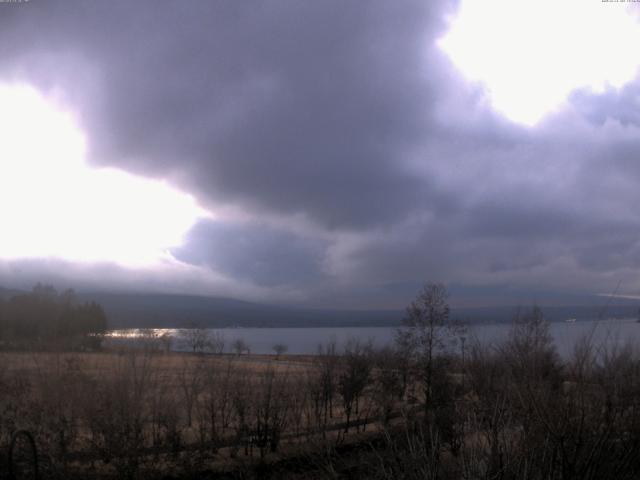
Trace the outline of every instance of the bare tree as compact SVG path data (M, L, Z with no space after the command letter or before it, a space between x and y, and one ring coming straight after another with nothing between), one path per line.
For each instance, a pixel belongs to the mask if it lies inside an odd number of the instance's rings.
M394 406L398 400L403 399L406 382L403 380L406 374L402 368L404 364L399 352L389 347L386 347L376 351L373 355L373 364L375 368L375 384L374 397L383 419L383 423L386 427L390 419Z
M516 380L531 380L546 377L557 370L559 359L549 329L549 324L544 318L542 310L534 305L530 311L517 310L504 350Z
M337 387L337 381L339 357L337 353L337 347L335 339L331 339L326 345L319 345L316 361L320 371L319 379L322 393L321 402L324 409L324 419L323 424L326 425L329 418L333 418L333 400Z
M225 345L226 341L223 332L217 331L209 334L208 344L208 348L213 354L220 355L224 352Z
M255 400L250 378L250 372L245 369L238 369L235 373L231 387L231 403L233 414L233 420L232 424L235 429L235 441L231 453L232 458L237 455L237 450L241 444L244 445L245 455L249 455L253 451L252 434L255 429L252 421L254 418L253 410L255 405Z
M400 350L408 351L417 363L419 374L419 379L422 385L425 405L425 412L429 410L432 397L432 392L434 369L434 359L438 354L443 352L446 346L446 339L450 336L447 328L450 324L449 319L448 291L442 283L426 283L414 301L407 307L406 316L403 320L403 325L397 330L396 342Z
M358 341L354 339L350 339L346 345L344 358L345 364L338 381L338 386L343 402L343 406L346 418L345 433L349 431L350 423L353 413L358 414L360 399L364 392L370 381L372 364L371 357L371 344L363 345Z
M277 358L279 359L281 355L282 355L288 351L288 347L287 345L282 343L278 343L273 346L272 349L276 354Z
M232 357L228 357L224 364L216 362L211 363L204 372L202 392L196 405L197 411L200 440L203 444L210 443L214 451L217 450L220 440L230 427L232 413L232 395L233 379L238 374L232 363Z
M249 353L250 349L246 342L242 338L238 338L233 342L231 346L233 351L239 356L246 352Z
M211 340L207 330L203 328L193 326L195 327L182 330L181 335L183 341L187 349L194 353L203 353L211 346Z
M252 411L254 416L252 423L254 427L254 436L256 445L259 449L262 458L268 448L273 452L277 451L281 436L287 424L289 408L289 386L287 371L276 373L271 366L269 369L261 375L259 384L255 386L253 397L254 403Z
M188 428L192 426L193 410L196 403L197 399L203 388L205 369L204 358L199 357L194 364L191 361L194 357L185 357L178 376L179 385L182 393L183 403L187 419Z
M89 441L104 462L113 462L119 478L134 478L141 462L141 452L145 445L145 426L150 418L148 405L148 398L156 393L151 389L155 372L151 361L153 356L148 353L140 356L133 354L119 357L111 372L102 376L99 383L95 383L87 400L83 405L89 437Z

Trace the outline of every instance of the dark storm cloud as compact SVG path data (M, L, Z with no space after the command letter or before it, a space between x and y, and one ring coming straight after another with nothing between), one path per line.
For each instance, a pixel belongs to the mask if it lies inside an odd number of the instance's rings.
M66 90L83 89L75 84L77 67L70 73L50 73L40 64L44 52L63 60L75 56L95 69L97 87L90 85L79 109L91 134L92 160L148 175L171 177L207 205L229 203L267 212L302 213L331 228L360 228L393 221L416 208L435 208L450 201L433 182L417 179L401 168L408 154L428 136L429 115L434 101L428 66L422 66L430 37L443 30L443 21L433 2L318 2L211 2L169 3L160 8L148 2L44 2L20 10L10 22L21 27L4 32L2 44L13 44L28 25L34 27L42 43L31 51L25 67L45 84L58 80Z
M266 286L288 285L299 287L321 280L321 265L326 245L317 239L304 238L259 224L233 224L211 221L203 221L194 227L184 245L172 252L177 259L192 264L211 267L232 277Z
M474 237L505 237L515 239L524 237L529 238L546 238L566 235L574 227L575 217L568 212L560 211L557 205L552 204L544 207L540 206L532 206L529 200L518 204L494 202L476 205L470 210L468 234Z
M32 1L0 12L0 81L23 80L62 96L78 114L88 136L91 162L173 182L214 212L240 212L239 217L200 222L173 253L188 269L192 266L221 275L210 291L241 296L291 298L320 305L397 306L410 299L423 279L438 279L492 293L508 284L519 290L549 288L561 291L608 291L613 279L624 279L630 289L638 287L640 219L634 208L640 201L637 127L640 121L637 84L600 94L578 91L570 99L571 106L532 129L520 128L489 110L483 87L465 83L433 42L446 30L445 14L456 8L453 1L192 2ZM186 272L179 281L182 289L204 289L207 279L188 281ZM170 279L159 285L142 276L136 280L154 288L169 288Z

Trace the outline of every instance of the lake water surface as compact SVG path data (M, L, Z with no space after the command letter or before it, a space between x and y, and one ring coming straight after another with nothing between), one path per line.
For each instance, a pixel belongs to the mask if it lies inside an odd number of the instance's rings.
M370 341L378 347L393 343L396 327L329 327L327 328L243 328L207 329L208 333L222 335L225 340L225 350L230 352L232 343L240 338L251 348L251 353L262 354L273 353L273 346L279 343L287 345L289 354L312 354L317 352L318 345L335 340L340 350L351 337L364 341ZM623 345L629 343L640 346L640 324L634 319L612 319L596 321L556 322L550 323L550 330L559 353L563 356L570 355L576 343L586 336L591 336L595 345ZM142 336L151 333L159 334L166 333L173 337L172 349L179 351L188 348L181 340L184 330L175 329L147 330L115 330L110 333L107 342L113 344L134 342ZM466 337L468 342L477 339L482 343L496 345L506 339L511 326L510 324L480 324L467 327Z

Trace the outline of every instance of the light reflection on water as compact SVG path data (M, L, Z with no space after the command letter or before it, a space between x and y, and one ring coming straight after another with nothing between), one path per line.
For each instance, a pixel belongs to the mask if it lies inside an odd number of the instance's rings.
M128 339L155 337L160 337L164 335L168 335L176 338L180 336L180 329L163 328L165 329L124 329L108 331L104 336L108 338Z
M289 354L315 354L319 345L335 340L340 350L349 338L355 338L365 341L371 341L377 348L394 342L396 327L331 327L313 328L241 328L205 329L210 335L222 335L225 341L225 351L230 352L234 341L241 338L249 346L253 354L273 354L273 346L278 343L287 345ZM565 357L571 354L576 343L589 334L597 347L629 344L640 345L640 324L634 319L611 319L600 321L578 321L574 323L556 322L550 323L550 330L559 353ZM189 350L182 338L187 329L128 329L126 330L113 330L107 334L107 342L115 345L140 342L146 339L160 338L164 336L171 338L171 349L177 351ZM482 344L496 345L507 338L511 324L485 324L470 326L465 336L469 339L478 339Z

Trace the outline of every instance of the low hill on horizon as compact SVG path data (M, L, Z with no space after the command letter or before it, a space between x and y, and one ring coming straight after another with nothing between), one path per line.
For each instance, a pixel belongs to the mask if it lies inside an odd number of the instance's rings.
M249 302L230 298L167 294L110 293L103 292L80 293L81 298L94 300L103 306L113 328L186 328L194 326L212 328L237 327L295 327L388 326L399 325L403 312L394 310L358 311L303 308L279 306Z
M403 309L391 310L354 310L309 308L264 304L223 297L153 293L89 291L76 293L80 301L95 301L103 307L108 319L109 327L113 329L142 328L187 328L195 326L205 328L250 327L379 327L400 325L405 313ZM548 321L564 321L571 318L579 320L617 318L638 318L638 299L591 297L584 297L584 304L563 306L538 304ZM451 318L462 323L503 323L512 321L519 307L508 305L504 306L452 308ZM24 291L0 287L0 299L7 299ZM520 310L525 310L531 305L525 305Z
M212 328L239 327L331 327L399 326L405 314L404 310L349 310L290 307L256 303L229 298L166 294L92 292L79 295L86 300L94 300L102 305L113 328L185 328L194 326ZM591 305L557 306L540 306L548 321L564 321L570 318L582 320L604 318L635 318L638 314L638 302L634 300L616 298L607 305L607 299L595 298ZM512 321L519 307L505 306L471 308L452 308L451 319L465 323L502 323Z

